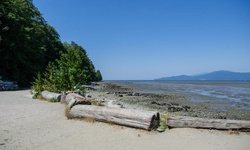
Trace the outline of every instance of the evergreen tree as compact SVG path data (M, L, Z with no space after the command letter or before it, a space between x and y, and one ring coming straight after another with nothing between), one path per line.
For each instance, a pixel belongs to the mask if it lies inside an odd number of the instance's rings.
M58 34L53 27L49 26L44 19L37 8L33 5L32 0L1 0L0 3L0 69L0 74L4 79L9 80L17 81L20 86L28 86L36 73L40 71L44 71L46 67L49 62L54 60L59 57L59 51L64 50Z
M97 70L96 73L96 81L102 81L102 76L100 70Z

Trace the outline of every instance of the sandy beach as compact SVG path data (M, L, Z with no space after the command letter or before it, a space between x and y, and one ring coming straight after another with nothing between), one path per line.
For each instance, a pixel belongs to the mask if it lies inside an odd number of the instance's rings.
M173 129L160 133L153 131L150 132L111 124L96 122L89 122L77 120L69 120L64 116L65 105L58 103L52 103L45 101L32 99L32 96L29 90L24 90L20 91L0 91L0 120L0 149L3 150L19 149L17 150L30 149L43 150L72 149L79 150L83 149L92 150L109 150L114 149L131 150L172 149L176 150L181 149L187 149L194 150L198 149L209 150L220 150L224 149L229 150L248 150L250 146L250 134L243 132L231 133L228 131L206 130L200 129Z

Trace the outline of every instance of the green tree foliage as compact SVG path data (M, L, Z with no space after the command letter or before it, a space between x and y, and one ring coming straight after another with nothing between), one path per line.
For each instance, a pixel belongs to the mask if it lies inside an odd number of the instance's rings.
M71 44L64 43L64 46L66 50L66 52L61 54L60 60L57 61L59 72L59 79L62 84L61 86L62 90L67 90L71 89L78 84L82 85L94 80L91 80L91 75L94 70L93 64L90 61L87 55L86 56L86 51L81 47L76 44L77 43L72 42Z
M94 65L88 57L86 51L80 46L73 42L70 44L60 42L59 35L57 32L52 26L48 25L37 8L33 5L32 0L0 0L0 76L2 76L4 80L18 81L19 86L29 86L31 81L33 81L32 86L35 89L39 91L46 89L52 91L71 90L76 86L82 85L94 81L100 81L101 79L95 70ZM38 73L37 77L34 81L34 76Z
M39 92L46 89L47 90L55 92L72 90L81 89L84 84L88 84L92 81L101 81L102 79L100 71L96 71L92 62L89 58L85 50L80 46L73 42L71 44L65 43L63 44L65 51L60 54L60 59L56 60L56 62L54 63L49 63L49 64L46 71L44 72L42 78L40 74L39 73L36 79L34 83L33 81L32 88L35 90Z
M1 0L0 3L0 75L6 80L10 80L17 81L20 86L29 86L30 81L33 79L34 75L38 72L43 72L49 62L59 58L59 52L65 50L59 38L59 35L54 28L48 25L37 8L33 5L32 0Z
M100 70L97 70L96 73L96 81L102 81L102 76Z

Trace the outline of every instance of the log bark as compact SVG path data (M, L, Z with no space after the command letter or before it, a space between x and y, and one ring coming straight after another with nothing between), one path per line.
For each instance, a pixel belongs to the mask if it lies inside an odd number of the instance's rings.
M70 113L71 117L76 118L92 118L99 121L108 122L125 126L144 129L149 130L156 129L159 125L159 114L158 112L144 111L125 109L117 108L112 108L96 106L80 105L75 105L70 111Z
M61 94L50 92L46 90L44 92L43 90L41 94L43 98L48 99L56 99L58 103L59 102L61 101Z
M182 128L196 128L215 129L229 129L246 130L250 130L250 121L240 120L232 120L214 119L209 119L190 117L178 116L176 117L171 117L167 119L166 123L169 127Z

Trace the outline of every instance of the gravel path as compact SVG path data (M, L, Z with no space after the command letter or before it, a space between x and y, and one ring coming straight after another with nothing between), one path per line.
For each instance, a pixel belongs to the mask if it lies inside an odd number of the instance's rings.
M126 149L133 150L144 149L142 150L152 149L156 150L161 149L193 149L209 149L248 150L250 146L250 137L249 133L245 133L231 134L227 131L206 130L190 129L173 129L163 133L151 132L102 123L96 122L92 123L84 121L74 120L68 120L64 115L65 105L58 103L53 103L32 99L28 90L22 91L6 91L0 92L0 120L0 150L21 150L25 149L32 150L53 150L74 149L79 150L83 149L94 150Z

